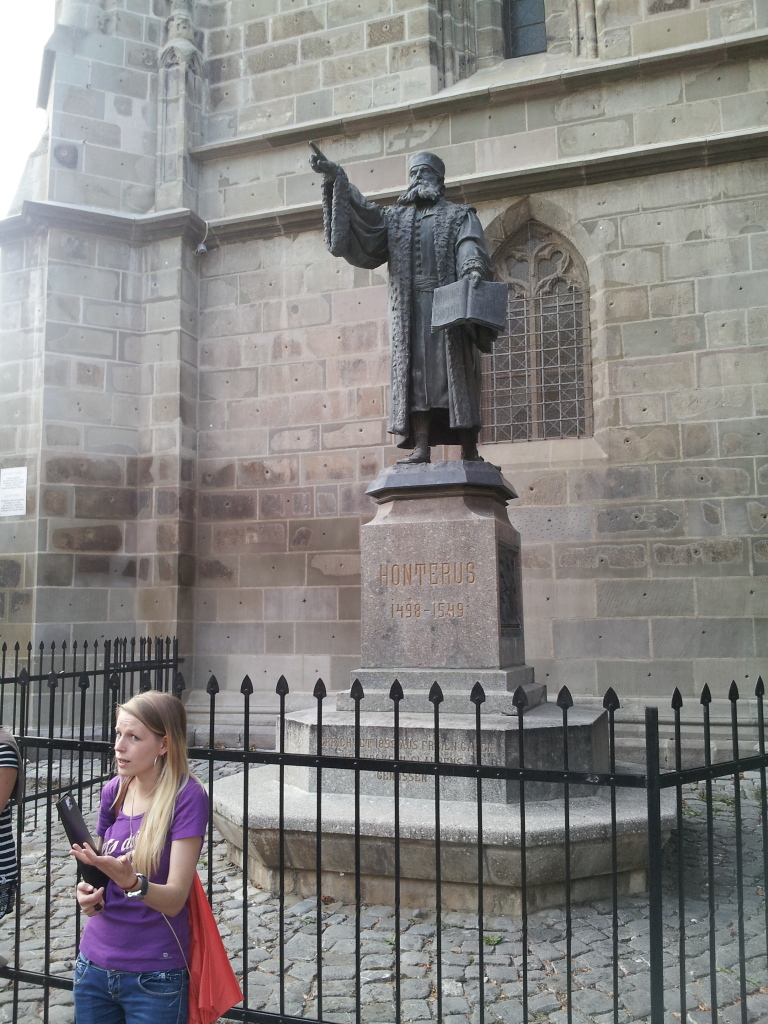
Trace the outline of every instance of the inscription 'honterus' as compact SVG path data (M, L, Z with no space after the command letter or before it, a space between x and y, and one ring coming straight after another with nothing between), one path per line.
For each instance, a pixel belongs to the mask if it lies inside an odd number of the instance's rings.
M381 587L396 586L438 586L476 584L475 562L446 562L410 563L380 563L380 583Z

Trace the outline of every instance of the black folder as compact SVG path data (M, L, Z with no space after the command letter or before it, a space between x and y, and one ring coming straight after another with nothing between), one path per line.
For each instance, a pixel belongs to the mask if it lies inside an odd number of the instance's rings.
M95 851L97 846L91 835L78 805L72 794L66 794L56 805L63 826L70 844L75 844L82 846L87 843ZM106 874L96 867L77 861L82 878L95 889L107 885L110 879Z

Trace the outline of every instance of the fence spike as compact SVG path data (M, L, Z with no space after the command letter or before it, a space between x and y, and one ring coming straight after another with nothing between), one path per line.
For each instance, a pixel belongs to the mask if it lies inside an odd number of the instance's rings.
M117 672L113 672L109 680L109 686L113 691L118 692L120 685L120 678Z
M477 706L480 705L486 701L486 697L484 689L479 681L476 681L473 686L470 696L470 701Z
M277 683L276 688L276 694L279 696L286 696L289 692L289 687L286 679L284 675L281 675Z
M603 706L606 711L617 711L621 706L618 695L612 686L609 686L603 698Z
M573 698L568 688L565 684L559 691L556 702L557 706L561 708L561 710L566 709L570 709L573 705Z
M734 702L739 699L739 692L735 680L733 680L729 689L728 696L729 701Z
M395 702L399 702L404 696L401 684L397 678L393 682L389 692L389 699Z
M443 702L444 698L442 690L437 681L435 681L430 689L428 698L431 703L438 705Z
M87 690L90 686L90 681L86 672L82 672L79 677L78 682L78 687L82 690Z
M351 699L357 702L365 698L364 691L359 679L355 678L352 684L350 693Z
M140 673L140 679L139 692L145 693L151 689L151 680L149 672L145 671Z
M26 667L23 667L20 672L18 678L20 685L25 686L29 684L29 675Z
M50 689L55 689L58 685L58 675L53 671L48 674L47 680L47 684Z
M327 694L326 687L322 678L318 678L313 691L313 695L316 699L321 700L325 698Z
M683 705L683 700L682 696L678 687L675 687L671 700L671 706L673 710L679 710Z
M206 690L209 696L217 694L219 691L219 685L215 675L212 674L209 679Z
M764 697L765 689L763 680L761 675L759 676L756 683L755 692L755 696L759 698Z
M529 703L526 693L522 685L518 685L513 695L513 706L517 708L520 713Z
M249 675L246 674L243 679L241 684L240 691L242 695L246 696L250 696L253 692L253 685Z
M0 649L4 655L7 651L7 644L4 640Z
M700 699L700 703L705 706L707 706L711 703L712 699L711 692L709 686L705 683L702 689Z
M176 696L180 698L181 693L185 690L186 686L183 675L180 671L175 674L172 686L172 693Z

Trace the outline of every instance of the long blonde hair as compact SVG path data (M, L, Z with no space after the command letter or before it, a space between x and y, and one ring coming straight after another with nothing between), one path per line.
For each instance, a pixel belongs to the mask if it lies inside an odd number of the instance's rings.
M116 709L116 716L123 712L136 718L153 733L166 739L167 752L161 756L162 767L152 800L139 830L133 855L133 865L135 870L149 876L157 869L172 822L177 795L190 778L187 751L187 720L184 705L177 697L167 693L151 690L137 694ZM133 776L121 780L113 806L120 809Z

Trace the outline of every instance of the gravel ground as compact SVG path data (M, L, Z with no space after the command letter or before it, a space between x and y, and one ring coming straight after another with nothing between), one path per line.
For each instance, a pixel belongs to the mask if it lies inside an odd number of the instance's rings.
M710 932L706 852L706 809L703 786L685 790L683 837L673 834L664 852L664 932L665 1024L682 1024L679 949L678 855L682 856L685 934L685 1007L688 1024L711 1024ZM402 908L398 923L390 906L365 906L361 914L361 1015L363 1021L394 1024L395 959L394 937L399 927L401 938L401 1020L412 1024L437 1021L435 912ZM280 946L278 903L274 895L249 885L244 895L241 872L226 860L226 844L216 835L213 864L214 909L235 970L243 971L242 944L243 897L248 901L248 1004L255 1009L279 1012ZM54 826L50 918L46 915L45 822L24 833L20 957L22 969L43 970L46 924L50 920L51 973L71 977L75 949L74 868L58 825ZM733 781L716 782L714 796L715 919L717 968L715 975L719 1020L726 1024L742 1024ZM758 777L741 781L743 829L743 933L748 1022L768 1024L768 956L766 930L764 859ZM572 1024L613 1024L613 940L611 903L604 901L572 907ZM567 1022L566 919L562 909L535 912L529 919L527 970L529 1019L536 1024ZM519 919L491 916L484 921L484 1020L490 1024L517 1024L523 1020L523 956ZM442 1024L480 1022L479 937L476 917L452 912L442 915ZM355 1021L355 908L326 898L323 913L323 1020L343 1024ZM317 1017L316 901L287 896L284 935L284 1012L309 1019ZM618 908L619 1022L649 1021L649 928L646 896L620 898ZM18 1023L43 1019L41 988L20 984ZM73 1022L72 992L51 989L48 1020L53 1024ZM13 985L0 979L0 1022L12 1021ZM13 919L0 922L0 951L9 956L13 948ZM239 768L225 764L217 776Z

